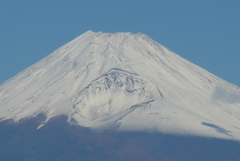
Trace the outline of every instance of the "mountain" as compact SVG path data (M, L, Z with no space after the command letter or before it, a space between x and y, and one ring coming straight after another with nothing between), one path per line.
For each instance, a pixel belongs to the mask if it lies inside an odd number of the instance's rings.
M144 34L120 33L105 33L88 31L58 49L51 54L4 83L0 87L0 106L1 132L0 145L2 160L13 160L15 155L19 160L66 160L70 158L78 160L96 160L100 157L111 160L185 160L188 152L198 145L198 152L194 158L205 160L217 160L220 151L225 158L232 160L240 160L240 145L235 141L240 141L240 88L221 79L205 70L182 58L165 47L159 44ZM62 150L49 154L50 148L47 153L35 146L38 144L47 147L69 147L68 149L78 150L78 152ZM208 147L215 147L221 145L222 149L211 153L213 157L209 155L207 159L200 156L208 152L199 153L199 150ZM171 155L167 156L166 151L181 155L176 159ZM161 150L161 155L156 152L151 152L154 148ZM178 147L177 144L185 144L185 152L183 147ZM125 151L131 152L132 157L126 158L129 154ZM9 153L10 149L15 149L15 153ZM162 150L157 140L161 140ZM178 150L168 150L172 148L177 147ZM79 151L83 150L84 154L80 155ZM62 153L66 154L59 159ZM88 157L93 155L97 158ZM41 137L43 141L38 142Z

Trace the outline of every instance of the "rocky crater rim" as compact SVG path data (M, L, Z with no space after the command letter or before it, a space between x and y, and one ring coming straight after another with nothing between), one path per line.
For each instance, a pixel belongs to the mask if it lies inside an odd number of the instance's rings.
M124 32L116 32L110 33L112 32L106 33L101 31L97 32L95 32L90 30L88 31L78 37L85 36L94 36L105 39L108 38L112 37L115 38L119 39L124 38L130 38L130 37L134 39L143 38L143 39L147 39L147 40L151 39L151 38L144 34L139 32L138 33Z

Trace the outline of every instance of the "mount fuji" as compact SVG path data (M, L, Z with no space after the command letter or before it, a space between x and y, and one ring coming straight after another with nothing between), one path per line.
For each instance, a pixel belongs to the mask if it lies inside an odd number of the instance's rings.
M17 129L21 131L20 126L25 128L36 134L45 132L63 124L65 128L75 128L74 135L82 136L97 136L99 141L99 135L109 134L107 139L100 138L109 141L110 133L121 134L131 133L148 135L160 134L166 136L187 137L222 141L234 144L235 149L231 150L236 160L240 159L240 153L233 153L240 150L240 98L240 88L214 75L174 53L145 35L140 33L135 34L129 33L106 33L88 31L58 49L48 56L18 74L14 77L0 85L0 119L2 129ZM13 139L13 135L9 142L0 141L0 149L6 151ZM144 160L164 160L160 157L152 154L146 154ZM28 153L14 155L17 156L26 156L21 160L30 159ZM3 159L12 158L8 155L2 153ZM166 155L165 160L186 160L188 159L170 159ZM118 137L110 138L113 145ZM60 160L55 157L50 158L44 157L50 160ZM4 131L2 130L2 137L5 141L7 136L3 135ZM82 160L95 160L86 157ZM118 153L117 159L121 158ZM88 131L86 135L83 131Z

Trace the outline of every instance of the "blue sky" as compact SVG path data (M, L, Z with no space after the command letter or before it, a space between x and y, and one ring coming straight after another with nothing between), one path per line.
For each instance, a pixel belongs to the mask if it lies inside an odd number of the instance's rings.
M12 77L22 70L48 55L64 44L88 30L108 32L123 32L144 33L179 55L218 76L240 87L240 0L186 0L182 1L178 0L147 0L114 0L50 0L32 1L30 0L0 0L0 83L1 83Z

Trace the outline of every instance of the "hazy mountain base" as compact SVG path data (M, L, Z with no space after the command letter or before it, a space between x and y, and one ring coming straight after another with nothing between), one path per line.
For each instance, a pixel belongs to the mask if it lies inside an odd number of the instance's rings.
M44 126L38 130L36 130L39 124L45 119L45 115L38 115L37 117L27 120L23 120L18 123L11 122L11 120L5 121L0 123L0 160L5 161L5 160L28 161L53 160L63 161L67 160L86 161L130 161L134 160L143 161L208 161L240 161L240 143L234 141L196 137L178 136L155 133L150 134L142 133L132 133L128 132L122 133L113 133L109 132L101 133L92 133L89 129L74 125L69 125L66 116L62 116L52 119Z

